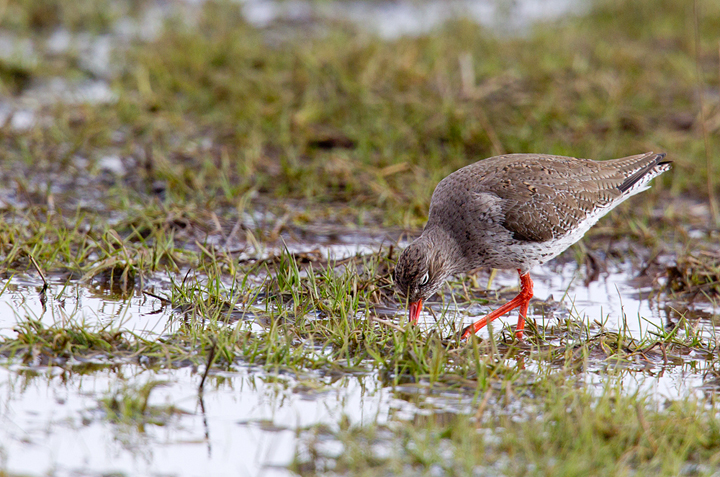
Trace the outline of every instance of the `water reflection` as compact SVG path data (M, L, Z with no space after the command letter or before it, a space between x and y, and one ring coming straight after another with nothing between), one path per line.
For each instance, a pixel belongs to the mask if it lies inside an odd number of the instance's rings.
M261 369L236 368L217 379L211 377L201 401L197 389L200 376L193 368L148 371L135 366L125 365L86 376L53 368L30 373L16 367L0 368L0 381L4 390L0 415L0 440L6 460L4 468L12 473L41 474L56 468L59 474L120 472L132 475L159 473L174 475L255 475L268 466L276 473L290 475L283 467L288 466L295 452L296 430L320 423L336 429L339 416L346 415L352 424L384 422L388 415L388 391L372 387L374 379L366 377L345 377L318 393L306 391L299 393L293 391L305 377L264 378ZM163 385L152 389L147 409L175 409L165 417L143 425L109 419L107 410L100 403L110 395L120 399L129 390L138 389L150 380L162 381Z

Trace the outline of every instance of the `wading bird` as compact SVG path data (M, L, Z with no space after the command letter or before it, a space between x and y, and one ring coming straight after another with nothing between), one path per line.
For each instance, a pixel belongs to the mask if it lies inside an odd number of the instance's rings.
M513 154L488 158L462 168L443 179L436 187L431 199L428 221L421 235L402 252L395 269L394 278L396 289L409 301L409 319L413 324L417 322L424 301L438 290L451 275L468 272L476 268L516 269L520 276L521 292L512 300L464 329L462 339L475 333L489 322L516 308L520 308L516 336L522 338L529 302L533 295L533 283L529 273L534 266L547 262L576 242L602 217L629 197L649 188L649 181L670 168L670 161L664 161L665 154L646 153L613 160L601 161L549 155Z

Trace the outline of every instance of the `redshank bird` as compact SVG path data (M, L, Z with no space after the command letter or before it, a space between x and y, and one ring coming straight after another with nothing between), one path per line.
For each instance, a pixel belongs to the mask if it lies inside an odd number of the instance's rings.
M649 188L649 181L670 168L670 161L664 161L665 154L649 153L604 161L538 154L512 154L492 157L464 167L449 175L437 185L431 199L428 221L421 235L402 252L395 269L394 278L396 288L409 301L409 320L416 324L424 301L434 294L451 275L468 272L476 268L516 269L519 273L521 290L515 298L463 330L461 338L466 338L500 316L519 308L516 336L522 338L530 300L533 296L533 282L528 272L535 266L547 262L576 242L602 217L629 197Z

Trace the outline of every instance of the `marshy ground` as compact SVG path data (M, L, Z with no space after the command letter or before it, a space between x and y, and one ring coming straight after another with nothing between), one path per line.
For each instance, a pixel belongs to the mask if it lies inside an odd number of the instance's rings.
M0 475L716 475L720 468L719 361L720 239L716 194L720 193L720 135L720 9L715 2L555 2L537 15L523 2L474 3L210 2L25 1L0 4ZM667 152L674 169L605 218L580 243L535 272L536 290L525 340L513 339L514 314L465 343L456 338L459 329L516 294L517 274L484 270L451 281L427 304L418 327L407 326L405 306L393 290L391 272L402 247L421 230L434 185L449 172L479 159L504 152L539 152L605 159L652 150Z

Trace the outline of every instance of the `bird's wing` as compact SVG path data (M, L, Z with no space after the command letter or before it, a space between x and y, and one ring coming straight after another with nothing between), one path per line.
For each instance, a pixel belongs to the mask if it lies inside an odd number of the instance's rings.
M665 154L648 153L609 161L595 161L556 156L530 155L501 156L507 159L494 166L496 174L486 174L480 185L484 189L490 190L504 200L505 218L503 226L510 231L516 240L542 242L565 235L599 208L611 209L613 204L634 192L639 192L635 188L666 169L666 163L661 161ZM665 168L653 174L659 166Z

